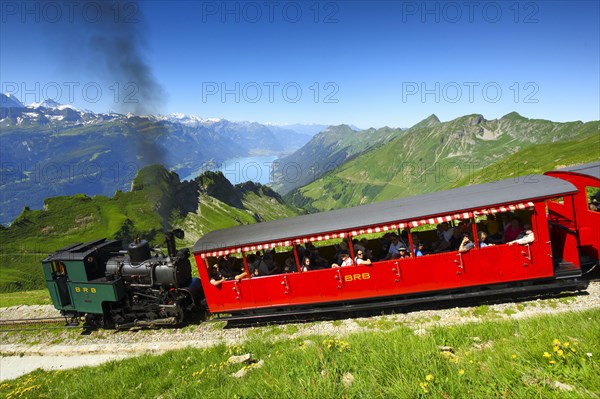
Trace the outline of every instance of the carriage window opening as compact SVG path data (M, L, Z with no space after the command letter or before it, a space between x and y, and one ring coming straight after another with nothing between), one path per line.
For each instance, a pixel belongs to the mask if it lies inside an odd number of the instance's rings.
M564 204L564 198L562 197L558 197L550 199L550 201L551 201L555 203Z
M249 277L244 264L242 253L231 253L231 254L220 256L207 256L205 259L205 263L210 280L213 285L218 285L224 281L233 280L240 280Z
M586 197L588 206L588 210L594 212L600 212L600 187L596 186L586 186Z
M51 269L53 273L60 274L64 274L65 272L65 268L64 263L63 263L59 261L55 261L51 263Z
M253 278L270 276L288 273L294 273L298 271L298 267L292 246L279 246L247 253L246 258L248 265L249 272ZM299 251L303 250L298 245Z
M477 228L478 234L481 234L478 232L483 232L485 235L483 242L488 245L493 244L495 245L503 243L503 235L504 229L502 221L498 216L499 215L490 214L474 218Z
M384 232L374 233L368 233L352 236L352 246L354 257L353 261L355 265L364 264L371 264L385 258L385 249L383 243ZM347 247L347 242L346 240L344 249L350 250ZM339 265L342 261L342 259L338 258Z

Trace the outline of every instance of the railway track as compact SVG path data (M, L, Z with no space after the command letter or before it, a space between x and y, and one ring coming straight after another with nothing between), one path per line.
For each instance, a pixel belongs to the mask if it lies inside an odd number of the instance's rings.
M78 319L74 320L70 318L60 316L58 317L30 318L16 319L0 319L0 331L4 332L7 331L18 331L33 330L57 328L80 328L80 323Z

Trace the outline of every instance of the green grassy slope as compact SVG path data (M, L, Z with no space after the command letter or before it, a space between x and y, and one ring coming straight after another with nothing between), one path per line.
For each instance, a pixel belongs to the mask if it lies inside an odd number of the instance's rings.
M543 173L550 170L568 166L592 162L600 160L600 135L591 135L580 139L560 142L541 144L527 147L507 157L461 177L449 183L448 187L458 187L466 185L494 181L500 179L536 173Z
M133 182L131 192L118 192L112 197L78 195L46 198L44 210L30 210L25 208L11 226L0 230L0 292L8 292L44 288L40 264L41 259L65 245L106 237L120 239L126 243L137 236L149 239L153 245L160 246L164 244L164 231L172 226L183 227L187 237L184 244L190 245L203 234L211 230L296 215L297 211L285 205L279 196L269 188L250 183L233 187L222 174L209 172L211 176L201 176L192 182L180 182L178 176L155 164L140 170ZM209 186L224 188L229 184L230 189L229 195L239 199L239 203L233 206L207 193Z
M326 210L431 192L446 188L469 183L468 178L474 176L485 167L504 160L508 163L518 160L530 160L517 172L522 174L551 169L557 165L577 163L600 159L598 122L579 122L561 123L526 119L513 112L498 120L488 121L479 115L469 115L444 123L437 123L430 118L404 132L402 136L353 159L313 182L286 195L285 200L296 206L312 211ZM499 172L496 166L485 170L492 180L511 175ZM523 154L530 158L522 158Z
M286 205L281 197L270 188L249 182L233 186L219 173L209 177L210 185L204 180L204 187L209 189L201 189L198 211L189 213L178 222L186 232L185 245L191 246L203 235L210 231L252 223L263 222L295 216L301 212L297 209ZM214 193L217 186L219 193ZM209 191L213 195L210 195L205 191ZM205 179L208 174L202 175ZM231 185L230 191L226 188Z
M191 348L154 355L149 354L98 366L59 371L38 370L14 380L5 381L0 387L0 396L13 399L23 393L29 397L61 398L72 397L111 399L127 397L154 398L301 398L305 399L356 398L597 398L600 391L600 363L597 358L600 348L600 312L597 308L585 311L506 320L494 319L493 314L477 322L447 326L442 323L426 328L426 334L416 334L414 327L395 320L354 320L358 324L374 329L343 336L336 335L335 322L328 335L314 327L315 335L296 335L297 325L275 326L248 331L249 340L229 346L221 345L205 349ZM240 355L250 353L258 365L233 364L227 360L232 355ZM244 367L247 375L237 378L233 375Z
M292 154L277 160L273 169L274 182L271 187L284 195L294 188L304 186L317 178L343 164L352 158L402 135L403 130L386 127L378 129L373 128L361 131L356 131L346 125L329 126L325 131L316 135L304 146Z

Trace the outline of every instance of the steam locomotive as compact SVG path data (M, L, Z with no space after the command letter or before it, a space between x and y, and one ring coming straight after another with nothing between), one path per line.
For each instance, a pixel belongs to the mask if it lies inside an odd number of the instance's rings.
M51 298L55 306L63 315L73 318L85 317L88 326L123 329L135 327L152 327L164 325L177 325L183 321L186 313L196 307L200 307L203 297L202 287L198 278L192 278L189 249L185 248L178 251L175 245L175 238L183 238L183 230L177 229L166 234L167 255L159 249L151 249L148 241L137 239L128 246L127 250L121 250L121 241L104 239L67 246L50 255L41 262Z

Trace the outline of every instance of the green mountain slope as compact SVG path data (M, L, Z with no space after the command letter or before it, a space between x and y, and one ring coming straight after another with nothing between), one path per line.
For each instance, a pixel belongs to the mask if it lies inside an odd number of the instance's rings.
M250 182L243 183L233 186L224 176L221 172L207 172L195 179L199 186L199 204L196 210L186 215L178 220L178 225L181 225L186 233L185 245L191 245L204 234L210 231L244 224L248 224L295 216L301 212L299 209L286 205L280 195L268 187Z
M493 181L500 179L542 173L551 170L568 166L597 161L600 159L600 135L590 135L582 139L542 144L527 147L509 156L472 173L453 183L450 187L458 187L471 184L476 184Z
M157 165L142 168L133 181L130 192L118 192L111 198L104 196L89 197L81 194L46 198L43 210L32 210L25 208L10 227L0 229L0 263L0 292L44 288L40 260L50 253L68 244L106 237L120 239L126 243L137 237L147 238L154 246L162 246L164 242L164 231L174 226L183 227L187 236L186 245L193 243L199 236L211 230L296 215L297 211L286 206L279 195L270 189L254 183L246 183L233 187L221 173L209 172L190 182L181 182L177 174ZM231 205L223 201L227 196L239 199L237 203ZM211 187L226 188L215 194Z
M555 165L563 163L558 143L585 141L589 147L583 147L567 158L577 163L600 158L600 152L598 144L598 122L580 122L558 123L549 121L527 119L514 112L499 119L488 121L480 115L470 115L441 123L433 116L412 127L393 140L356 157L311 183L286 195L284 199L295 206L312 211L326 210L430 192L469 183L468 179L484 168L504 159L515 159L510 157L528 148L532 151L530 161L536 162L535 148L546 144L553 148ZM505 176L495 166L487 169L491 181ZM553 164L544 155L542 158L547 166ZM527 166L521 173L529 173ZM541 146L540 154L546 154ZM546 156L551 159L551 151Z
M345 163L356 156L396 138L402 134L402 130L385 127L380 129L369 129L361 131L357 131L346 125L331 126L315 136L304 146L289 156L279 159L273 165L273 182L272 186L277 192L285 194L295 188L303 186Z

